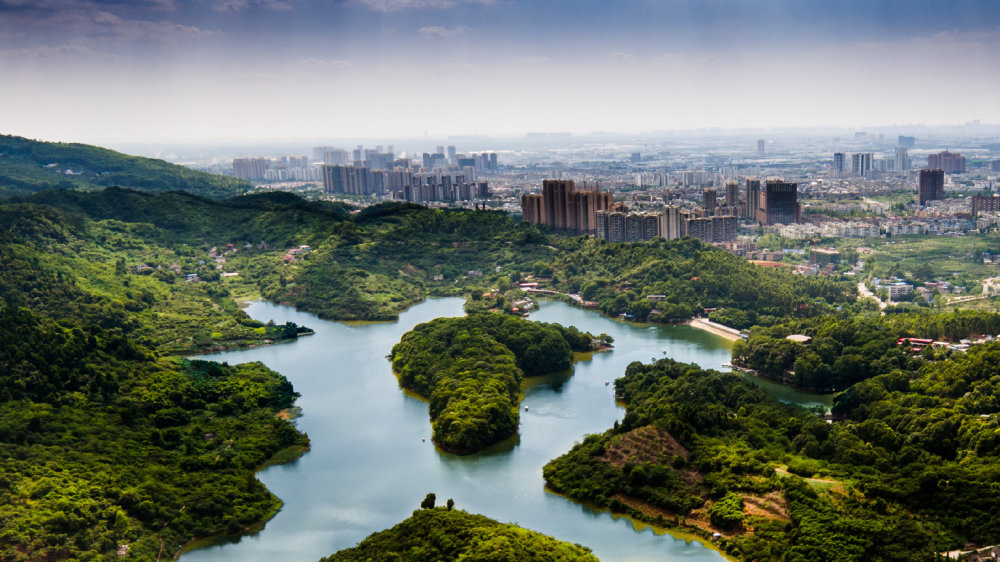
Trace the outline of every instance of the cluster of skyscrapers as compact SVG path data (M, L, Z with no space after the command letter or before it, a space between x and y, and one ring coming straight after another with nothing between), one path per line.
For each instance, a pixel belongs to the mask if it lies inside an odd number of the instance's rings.
M735 240L739 218L743 217L765 225L797 223L800 219L800 209L797 197L797 184L769 178L762 186L760 180L746 180L746 199L740 202L738 182L727 181L724 200L720 202L716 188L703 190L703 200L701 208L686 208L668 204L658 211L629 212L623 203L614 203L611 194L598 190L578 190L572 180L544 180L541 194L523 194L521 203L524 220L534 224L544 224L554 229L578 235L586 234L613 242L643 241L658 237L669 239L691 236L707 242L722 242Z
M391 194L396 199L417 203L428 202L450 202L488 199L491 195L486 181L471 181L461 172L452 171L414 172L408 169L376 170L366 167L331 165L322 165L323 190L327 194L376 195L380 196Z
M323 153L322 179L324 192L331 194L374 195L381 196L390 195L395 199L418 203L427 202L451 202L489 199L490 194L487 182L477 180L477 171L497 169L496 153L475 154L468 157L457 153L451 145L446 156L444 147L438 147L438 151L432 154L424 153L420 162L407 158L395 158L390 145L388 151L383 151L381 145L372 150L359 146L349 155L345 150L319 146L313 150ZM344 160L349 156L354 156L353 161L349 164Z
M613 202L612 195L599 189L587 190L577 190L573 180L544 180L541 194L522 194L521 204L524 221L535 224L544 224L554 229L577 235L597 235L597 212L610 210Z
M319 171L315 167L311 167L308 156L286 156L274 159L266 158L237 158L233 160L233 175L242 179L272 181L314 181L319 179Z

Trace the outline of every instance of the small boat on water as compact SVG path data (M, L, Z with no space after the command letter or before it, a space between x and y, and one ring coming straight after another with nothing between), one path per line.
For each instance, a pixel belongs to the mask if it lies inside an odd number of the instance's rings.
M524 410L527 411L529 410L529 407L527 406L525 406Z
M725 368L733 368L733 365L730 363L723 363L721 366Z

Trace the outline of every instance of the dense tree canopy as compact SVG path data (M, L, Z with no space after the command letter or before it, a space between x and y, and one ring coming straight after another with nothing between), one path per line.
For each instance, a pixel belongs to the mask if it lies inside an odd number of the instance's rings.
M519 421L518 405L522 375L536 375L570 369L574 351L591 351L593 336L571 327L533 322L518 317L489 313L479 313L461 318L442 318L418 325L404 335L392 349L393 367L400 377L401 385L429 399L434 442L447 450L463 453L473 452L516 433Z
M466 561L529 562L596 562L597 558L585 547L568 543L510 524L504 524L480 515L449 508L424 508L413 512L412 516L392 528L371 535L355 547L343 550L321 560L320 562L349 562L389 561L428 562Z
M1000 507L995 482L1000 470L996 422L1000 407L994 397L998 378L990 367L1000 358L1000 345L976 346L969 354L922 365L916 373L899 370L855 384L836 399L836 411L848 416L848 421L827 423L805 410L777 403L749 381L736 375L715 373L665 359L651 365L633 363L615 384L619 397L628 404L624 422L602 435L590 435L565 455L547 464L543 472L549 486L574 498L656 522L738 532L722 541L724 548L744 559L920 560L969 542L994 545L1000 538L995 513Z
M15 136L0 135L0 195L28 193L51 189L98 189L102 187L116 185L151 191L184 190L210 197L223 197L245 192L251 188L251 184L245 180L201 172L160 160L127 155L95 146L75 143L55 143L38 141Z

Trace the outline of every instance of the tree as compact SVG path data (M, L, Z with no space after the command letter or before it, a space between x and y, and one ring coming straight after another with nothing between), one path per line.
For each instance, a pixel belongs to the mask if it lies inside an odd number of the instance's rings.
M454 506L455 503L453 499L451 498L450 497L447 501L446 505L448 510L452 510Z
M420 505L421 509L432 509L435 505L436 497L434 493L428 493L423 500Z

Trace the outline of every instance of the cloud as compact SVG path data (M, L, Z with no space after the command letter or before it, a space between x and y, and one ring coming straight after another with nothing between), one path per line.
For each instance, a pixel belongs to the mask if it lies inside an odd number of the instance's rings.
M176 0L0 0L0 12L11 10L46 12L74 10L87 10L91 11L110 8L147 9L166 11L176 10L177 6Z
M293 6L290 2L282 0L222 0L214 4L212 9L217 12L226 13L236 13L254 7L258 7L274 11L288 11L293 10Z
M122 18L109 12L100 11L92 16L93 31L100 35L129 40L161 42L175 42L180 38L203 37L218 35L222 32L179 24L164 20L156 22L147 20L131 20Z
M54 58L62 58L67 56L80 55L87 55L91 54L92 50L82 45L74 44L64 44L52 46L46 45L32 48L23 48L7 50L0 50L0 56L5 57L13 57L22 58L26 57L41 58L51 57Z
M626 62L631 61L635 58L631 53L617 52L612 52L608 54L608 57L620 62Z
M419 29L419 33L424 36L431 37L446 38L455 36L464 33L467 29L463 26L457 26L453 28L449 28L441 26L430 26L428 27L423 27Z
M0 0L0 34L5 35L27 31L33 36L50 36L62 43L84 45L94 41L119 40L150 43L175 43L182 38L218 36L221 32L164 20L155 21L144 17L123 17L119 14L134 12L133 8L138 6L139 12L148 15L151 10L160 11L174 5L172 0L142 0L135 3L128 3L118 0L41 0L34 2L23 0Z
M339 59L327 60L315 58L309 58L296 61L296 65L309 69L320 69L336 71L339 70L346 70L351 68L354 66L351 62Z
M383 12L392 12L411 9L438 9L453 8L460 4L475 4L486 5L494 3L494 0L356 0L361 4L366 7L373 10Z

